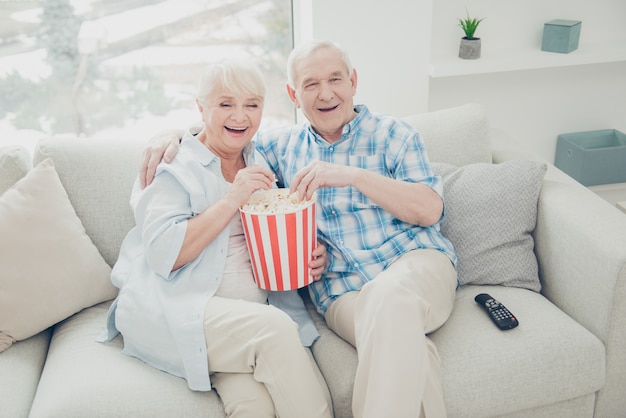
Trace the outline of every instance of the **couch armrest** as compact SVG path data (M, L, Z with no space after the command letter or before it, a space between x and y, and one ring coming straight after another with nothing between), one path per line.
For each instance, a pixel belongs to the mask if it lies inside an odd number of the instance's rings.
M626 215L549 163L539 199L537 224L534 236L540 276L543 287L542 293L557 306L598 337L605 344L607 357L606 383L604 388L598 393L595 416L618 416L626 410L626 399L623 395L623 382L626 375L626 303ZM494 153L494 162L515 158L515 152ZM521 154L518 158L528 157Z

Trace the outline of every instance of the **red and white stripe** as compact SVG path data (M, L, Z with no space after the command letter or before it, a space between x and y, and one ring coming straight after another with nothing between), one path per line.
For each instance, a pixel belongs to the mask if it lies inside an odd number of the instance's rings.
M312 279L308 270L308 266L312 250L316 245L316 203L312 204L303 209L292 213L280 214L254 214L241 211L241 216L251 260L255 279L260 288L268 290L291 290L303 287L311 283Z

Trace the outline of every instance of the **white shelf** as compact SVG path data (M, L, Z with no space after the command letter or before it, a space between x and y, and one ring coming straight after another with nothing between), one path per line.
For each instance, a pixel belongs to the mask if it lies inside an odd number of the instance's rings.
M457 57L458 49L453 54L439 55L433 54L430 74L431 78L438 78L480 74L562 67L592 64L597 64L626 61L626 40L619 40L593 45L580 45L578 49L567 54L541 51L539 47L535 49L491 51L483 51L481 58L474 60L465 60Z

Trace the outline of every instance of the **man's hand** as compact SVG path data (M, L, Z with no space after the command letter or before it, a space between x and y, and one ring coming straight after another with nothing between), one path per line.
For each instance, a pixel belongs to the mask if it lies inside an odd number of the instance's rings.
M312 254L312 258L309 263L309 269L312 277L314 281L321 279L321 275L325 270L327 262L327 257L326 248L322 242L318 240L318 245L313 249Z
M308 200L312 198L314 192L319 188L332 187L344 187L352 185L354 175L356 175L356 168L343 165L333 164L320 161L314 161L305 167L299 170L291 181L290 190L291 193L297 192L299 200Z
M180 140L184 134L184 130L167 130L156 135L150 139L143 153L143 159L140 168L139 177L142 190L151 183L154 177L158 164L162 161L167 163L171 162L174 157L179 150Z

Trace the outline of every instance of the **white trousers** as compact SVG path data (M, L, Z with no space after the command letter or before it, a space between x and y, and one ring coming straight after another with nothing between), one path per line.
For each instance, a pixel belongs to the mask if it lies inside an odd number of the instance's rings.
M358 362L355 380L352 406L354 418L378 418L382 417L413 418L424 416L431 418L446 417L446 412L443 397L439 356L435 346L426 335L442 326L452 312L456 291L457 273L447 256L435 250L413 250L403 255L373 280L364 285L361 290L344 294L331 304L325 315L329 328L357 348Z
M297 326L286 313L272 306L240 300L230 299L215 296L206 304L204 324L209 368L212 384L222 399L228 417L328 418L332 416L330 396L322 376L314 363L309 350L302 346L297 331Z

